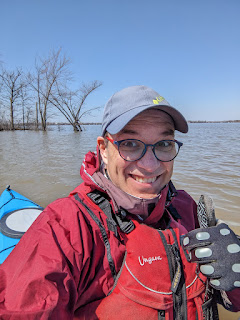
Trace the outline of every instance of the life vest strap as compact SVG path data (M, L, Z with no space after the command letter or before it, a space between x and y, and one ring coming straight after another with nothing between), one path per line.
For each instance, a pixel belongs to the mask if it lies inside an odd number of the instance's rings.
M79 194L75 194L74 197L87 211L93 220L95 221L99 228L101 232L103 241L106 249L107 251L107 257L109 265L112 275L114 279L116 278L117 274L114 262L111 254L111 250L110 243L108 237L107 232L105 229L105 228L102 223L93 212L83 201L78 195Z
M100 209L104 212L107 217L107 223L109 230L114 232L116 236L117 234L117 227L118 225L122 232L127 234L131 232L135 227L133 221L126 218L127 214L125 210L121 209L120 211L115 214L113 213L111 205L108 199L106 199L106 195L103 194L99 191L95 190L94 192L91 192L87 194L90 199L96 204L98 205Z

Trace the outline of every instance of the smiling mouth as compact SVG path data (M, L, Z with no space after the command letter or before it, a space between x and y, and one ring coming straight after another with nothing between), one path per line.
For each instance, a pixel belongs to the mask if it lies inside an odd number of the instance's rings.
M133 179L137 181L137 182L144 183L152 183L156 181L158 177L159 176L150 178L145 178L138 176L131 175Z

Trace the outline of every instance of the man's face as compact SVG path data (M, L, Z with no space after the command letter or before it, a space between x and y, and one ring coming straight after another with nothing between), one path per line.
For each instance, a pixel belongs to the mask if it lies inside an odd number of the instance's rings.
M110 142L106 145L102 137L98 137L98 143L103 161L104 161L109 176L112 182L118 187L127 193L140 198L150 199L158 195L163 187L170 181L173 171L173 161L167 162L162 162L156 159L150 146L144 156L139 160L132 162L125 161L119 154L117 147ZM150 109L143 112L131 120L119 133L108 136L117 141L125 139L138 139L147 144L153 144L160 140L169 139L174 139L174 125L170 116L164 112L154 109Z

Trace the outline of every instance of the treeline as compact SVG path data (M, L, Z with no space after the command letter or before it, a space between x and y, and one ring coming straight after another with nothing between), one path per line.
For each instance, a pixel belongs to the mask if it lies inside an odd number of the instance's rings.
M196 121L190 120L187 122L192 123L239 123L240 121L240 120L225 120L219 121L221 120L217 121L218 120L214 121L200 120Z
M72 89L73 85L73 76L70 67L70 59L63 53L61 49L50 51L46 58L38 57L35 60L35 64L32 72L24 72L22 68L17 68L14 70L8 70L1 62L0 73L0 130L32 129L47 131L47 122L50 118L53 123L53 118L61 113L67 121L73 127L74 131L81 131L81 118L85 115L99 108L98 106L89 109L84 108L87 97L99 87L103 84L99 81L95 80L90 83L84 83L75 90Z

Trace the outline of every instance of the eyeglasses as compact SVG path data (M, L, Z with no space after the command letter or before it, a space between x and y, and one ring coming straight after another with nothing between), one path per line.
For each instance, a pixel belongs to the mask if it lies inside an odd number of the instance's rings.
M178 155L180 148L184 144L176 140L161 140L153 144L146 144L140 140L134 139L128 139L117 141L115 141L107 136L106 139L117 146L120 155L124 160L129 161L136 161L140 159L144 156L146 152L148 147L152 147L152 151L157 159L162 162L167 162L171 161Z

